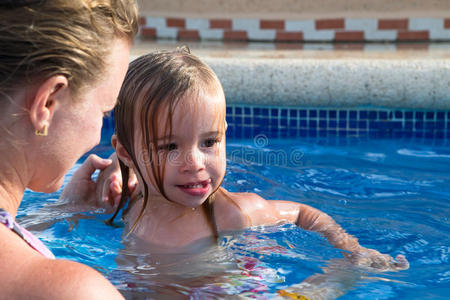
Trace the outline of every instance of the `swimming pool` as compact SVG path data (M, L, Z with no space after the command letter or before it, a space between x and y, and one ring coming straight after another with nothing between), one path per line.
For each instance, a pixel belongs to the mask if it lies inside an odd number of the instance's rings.
M254 228L241 232L222 235L217 246L199 240L187 253L177 254L136 252L135 241L122 241L122 227L112 228L100 221L109 217L95 212L81 213L62 212L57 207L58 192L50 196L27 191L17 219L45 242L57 257L79 261L100 270L128 299L175 299L180 298L209 299L239 296L264 299L277 297L280 289L295 293L300 289L299 283L314 275L316 284L307 288L317 291L330 291L330 297L375 299L421 298L445 299L450 293L450 159L447 112L414 112L410 120L408 111L388 112L379 109L375 115L369 110L356 110L356 120L353 112L326 110L326 127L320 127L322 112L309 109L279 109L272 113L272 108L250 108L250 116L244 115L248 107L230 106L227 118L230 126L227 143L228 167L224 186L231 191L253 191L268 199L282 199L302 202L318 208L329 214L349 232L359 238L361 244L391 255L404 254L410 262L410 269L405 271L382 273L354 268L345 261L340 251L333 248L319 235L287 225ZM104 131L102 143L92 151L104 157L112 152L109 142L111 123L107 123Z

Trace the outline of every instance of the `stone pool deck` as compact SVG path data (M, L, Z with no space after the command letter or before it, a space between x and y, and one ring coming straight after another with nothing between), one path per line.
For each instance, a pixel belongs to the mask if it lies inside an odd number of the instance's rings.
M399 45L379 44L357 45L353 44L333 46L327 44L287 45L237 43L203 42L201 43L186 43L193 53L205 60L214 70L222 82L229 105L234 103L279 106L321 107L366 107L450 110L450 44L421 44ZM132 51L132 58L157 49L172 49L184 43L167 41L137 41Z

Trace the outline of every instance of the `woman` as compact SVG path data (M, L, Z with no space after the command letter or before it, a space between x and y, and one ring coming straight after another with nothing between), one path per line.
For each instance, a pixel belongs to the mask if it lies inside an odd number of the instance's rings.
M65 174L79 157L99 142L103 115L114 107L119 90L128 66L130 45L137 31L137 12L132 0L0 0L0 157L0 264L2 268L0 275L1 298L10 299L34 298L53 299L122 299L120 293L102 276L91 268L74 262L53 259L50 251L31 234L18 225L14 219L26 188L36 191L50 193L60 188ZM111 161L90 157L78 173L79 177L89 178L94 169L107 167ZM85 187L77 193L88 196L96 187Z

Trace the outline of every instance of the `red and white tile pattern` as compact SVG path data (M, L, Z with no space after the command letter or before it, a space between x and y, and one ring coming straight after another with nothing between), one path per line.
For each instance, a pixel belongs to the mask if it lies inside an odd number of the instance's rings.
M147 38L160 38L186 40L255 41L282 42L314 42L318 41L333 42L377 42L388 41L392 42L415 41L450 41L450 18L433 18L369 19L344 18L307 20L275 20L253 19L214 19L147 17L140 17L141 36Z

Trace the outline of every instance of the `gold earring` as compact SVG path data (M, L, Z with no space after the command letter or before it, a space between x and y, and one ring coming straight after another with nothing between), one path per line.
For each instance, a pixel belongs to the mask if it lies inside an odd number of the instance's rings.
M36 129L35 131L35 135L38 136L47 136L48 134L48 125L44 125L44 129L43 127L42 131L40 131Z

